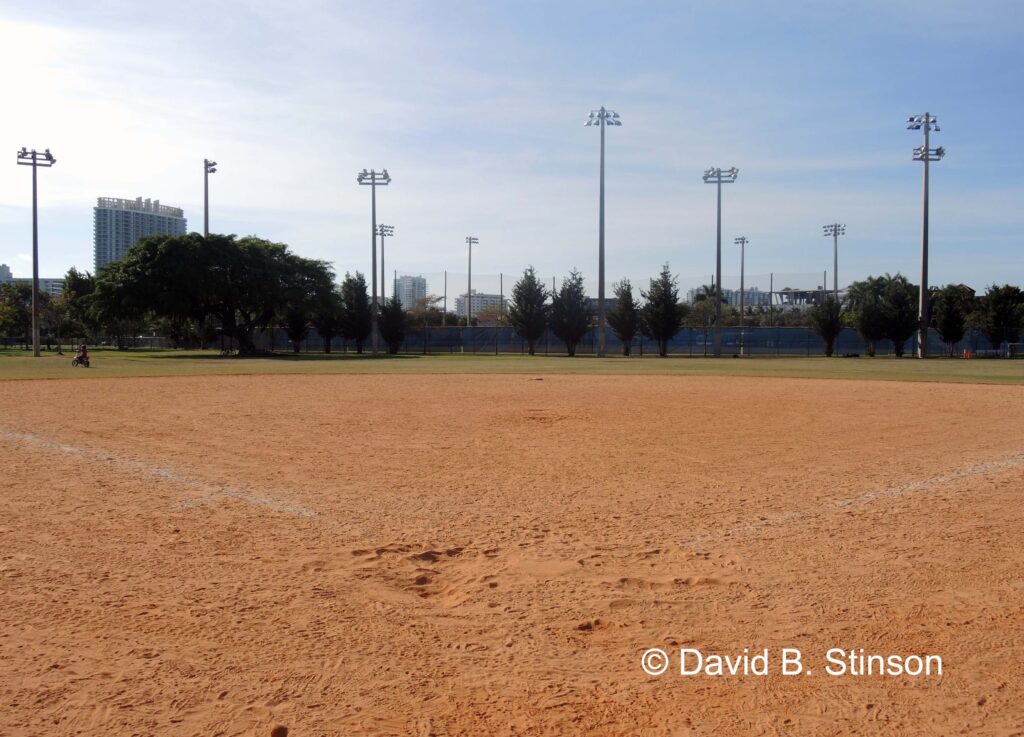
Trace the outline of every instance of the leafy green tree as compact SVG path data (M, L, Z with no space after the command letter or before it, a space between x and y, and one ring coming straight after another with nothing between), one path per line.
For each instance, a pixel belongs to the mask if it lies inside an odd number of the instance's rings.
M344 337L355 342L357 353L362 353L366 339L371 336L372 326L372 318L369 297L365 278L362 273L357 271L354 276L347 272L341 286L341 299L342 303L341 320L341 332Z
M820 304L813 306L810 310L810 318L812 329L825 341L825 354L829 357L833 356L836 339L843 329L843 311L840 303L830 294Z
M656 341L658 345L659 355L663 357L667 356L668 343L680 329L687 312L686 306L679 302L677 280L671 274L667 262L659 275L652 283L649 291L640 293L646 302L641 309L641 329L644 335Z
M563 279L560 289L553 294L549 320L553 334L564 342L569 356L575 356L577 346L591 327L591 314L589 298L585 294L582 275L574 268L568 277Z
M314 308L311 320L313 326L322 339L325 353L330 354L333 339L341 334L343 323L343 306L340 291L332 288L328 293L321 295Z
M848 319L866 344L868 355L873 357L876 353L876 343L886 337L885 322L885 312L883 303L886 281L881 277L868 277L866 280L852 283L847 291Z
M529 355L535 355L535 343L543 334L547 324L550 307L545 303L548 295L547 290L537 277L533 265L524 270L523 277L513 286L509 308L509 321L518 335L527 341Z
M613 285L614 299L607 315L607 320L615 335L619 338L623 345L623 356L629 356L632 344L640 328L640 317L639 306L634 297L631 284L628 279L624 279Z
M8 339L19 339L26 348L30 339L31 327L31 286L26 284L18 284L8 283L0 285L0 333Z
M408 313L404 309L400 300L395 298L385 300L380 315L379 328L381 336L388 348L389 354L397 354L405 337L409 321Z
M918 286L911 284L901 273L891 277L887 274L883 278L884 287L882 295L882 321L885 337L892 341L896 358L902 357L905 343L914 333L918 326Z
M330 270L322 262L306 260L290 253L287 246L250 236L239 239L231 235L212 235L208 237L193 233L183 236L159 236L143 239L128 251L124 259L107 265L96 277L95 291L90 296L90 311L117 340L122 348L126 327L149 314L174 320L193 320L198 324L204 323L207 315L215 315L220 321L223 334L235 337L242 355L255 354L254 333L269 326L276 315L283 314L298 289L309 279L326 284L331 284Z
M47 350L51 350L51 343L56 341L59 347L64 339L68 337L68 333L71 326L71 322L68 317L66 302L61 294L55 297L44 293L40 308L40 320L42 336L47 346Z
M289 340L292 344L293 352L297 354L301 351L301 344L306 338L310 324L309 314L306 310L299 307L289 305L285 312L284 319L285 330Z
M154 281L137 261L128 259L132 254L131 248L124 259L110 263L100 269L96 278L94 291L88 300L90 320L99 333L111 339L119 350L127 350L130 337L138 333L144 319L149 312L161 314L157 308L156 295L147 292L146 286Z
M946 344L949 355L953 356L954 346L962 340L965 334L968 317L972 310L975 297L974 290L962 284L956 285L951 284L935 291L930 300L932 311L931 322Z
M300 351L301 343L306 337L315 312L321 303L330 299L334 291L333 272L325 262L302 259L289 253L290 267L283 272L283 280L285 285L284 322L287 334L296 354Z
M1024 323L1024 293L1019 287L1008 285L999 286L992 284L978 301L981 331L989 341L993 349L997 349L1005 342L1014 343L1020 341L1021 328Z
M435 295L430 295L417 300L415 304L408 310L411 323L425 328L429 327L447 325L456 325L458 317L450 312L446 314L440 306L443 298Z
M73 267L65 274L63 291L61 298L66 303L68 317L72 323L70 330L74 337L84 338L92 334L97 328L93 319L90 305L91 297L95 289L95 277L88 272L80 272Z

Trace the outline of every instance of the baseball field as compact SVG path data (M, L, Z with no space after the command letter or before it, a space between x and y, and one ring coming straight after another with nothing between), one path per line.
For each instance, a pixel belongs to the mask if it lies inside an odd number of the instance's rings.
M0 735L69 735L414 735L418 737L572 735L1024 735L1024 362L856 359L670 360L482 358L259 360L99 355L89 370L73 369L62 359L0 356ZM783 657L800 658L800 672L783 673Z

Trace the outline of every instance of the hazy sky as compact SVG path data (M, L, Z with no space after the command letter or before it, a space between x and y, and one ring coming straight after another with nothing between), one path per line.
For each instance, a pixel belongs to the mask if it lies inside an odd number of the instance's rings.
M0 136L10 158L0 172L0 260L22 277L31 273L30 169L14 165L19 147L52 148L58 165L40 172L41 276L60 276L72 265L92 271L92 210L97 196L150 197L184 208L191 230L202 229L202 159L209 156L221 164L211 181L211 229L284 241L302 255L330 260L338 271L369 269L369 190L354 181L360 168L387 167L395 181L378 196L379 220L395 225L387 266L407 272L465 271L465 235L479 236L473 271L517 273L529 263L545 274L562 274L576 266L591 280L597 271L598 131L582 127L589 110L603 105L620 112L624 125L607 132L607 277L647 277L666 262L688 282L714 270L715 194L700 178L707 166L739 167L739 182L724 189L724 272L739 272L738 235L748 235L747 273L832 271L832 251L820 225L837 220L849 226L839 254L841 281L881 272L920 273L921 165L910 160L921 134L904 129L908 114L937 113L943 131L932 138L949 153L932 171L932 284L962 281L979 288L993 281L1024 284L1024 152L1016 142L1024 117L1024 3L887 0L876 2L337 2L61 2L0 0L0 52L6 89Z

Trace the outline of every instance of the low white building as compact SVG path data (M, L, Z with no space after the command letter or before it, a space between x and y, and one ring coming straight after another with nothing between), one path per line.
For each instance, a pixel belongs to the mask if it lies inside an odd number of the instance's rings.
M39 292L48 294L52 297L57 297L63 293L64 285L64 278L39 278ZM32 282L31 278L21 277L14 277L8 265L4 264L0 264L0 284L26 284L30 286Z
M472 310L472 317L476 317L482 314L492 314L496 313L503 314L507 313L507 299L499 294L478 293L476 290L472 290L471 306ZM460 317L466 317L467 295L463 294L456 297L456 314Z

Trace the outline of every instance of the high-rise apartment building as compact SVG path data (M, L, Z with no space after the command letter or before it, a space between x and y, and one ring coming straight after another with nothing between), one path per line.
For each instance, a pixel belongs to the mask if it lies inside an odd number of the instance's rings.
M394 282L394 295L402 305L405 310L410 310L416 308L418 303L426 298L427 294L427 286L426 279L421 276L412 276L404 275L396 278Z
M157 200L138 198L134 200L100 197L94 210L94 264L97 271L106 264L122 259L128 250L144 237L155 235L184 235L187 231L187 224L182 209L163 205Z

